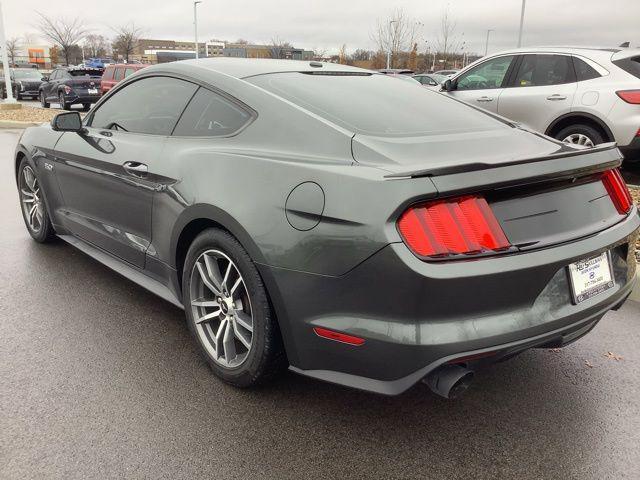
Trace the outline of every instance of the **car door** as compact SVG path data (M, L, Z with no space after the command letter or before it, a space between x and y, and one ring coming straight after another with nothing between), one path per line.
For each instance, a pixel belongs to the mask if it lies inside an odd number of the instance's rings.
M453 89L447 92L456 98L471 104L493 112L497 114L499 98L506 84L513 64L516 57L515 55L501 55L490 59L462 73L453 79L452 85Z
M165 76L150 76L130 83L100 104L86 121L86 132L80 134L72 132L64 133L56 146L56 174L64 202L61 214L65 225L73 234L137 267L144 268L145 255L151 244L151 219L153 194L172 181L155 173L166 139L170 135L186 105L197 89L195 84Z
M525 126L544 133L553 120L562 115L570 112L577 86L575 70L570 56L559 54L524 54L509 85L500 96L498 107L499 114L523 124Z
M57 84L57 79L59 78L60 70L56 68L51 74L47 83L43 86L43 90L47 100L51 100L52 96L52 91L58 91L55 87Z

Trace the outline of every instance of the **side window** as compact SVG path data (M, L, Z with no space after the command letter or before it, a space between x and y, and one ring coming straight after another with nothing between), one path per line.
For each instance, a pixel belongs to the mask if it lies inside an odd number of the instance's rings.
M58 78L59 70L54 70L50 76L50 80L57 80Z
M112 80L114 76L114 68L112 68L108 67L105 71L102 78L104 80Z
M115 69L114 79L115 81L119 81L123 79L124 77L124 68L120 68L122 67Z
M221 136L233 134L251 120L252 114L233 102L207 89L200 88L184 112L174 131L173 136Z
M127 77L136 71L134 68L126 68L124 74L125 79Z
M572 63L570 57L565 55L524 55L523 59L516 75L514 86L518 87L547 86L571 83L576 81Z
M473 90L502 88L503 83L509 68L515 56L508 55L495 58L487 61L475 67L457 78L456 90Z
M576 57L572 57L577 79L579 81L589 80L595 78L601 77L601 75L592 67L584 61Z
M128 85L118 91L101 105L95 112L90 121L90 126L96 128L110 129L138 133L162 135L169 135L175 126L186 105L198 87L192 83L173 78L160 76L144 78Z

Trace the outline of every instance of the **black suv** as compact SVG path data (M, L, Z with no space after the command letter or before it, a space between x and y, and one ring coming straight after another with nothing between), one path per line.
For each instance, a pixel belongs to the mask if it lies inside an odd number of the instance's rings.
M37 70L29 68L10 68L10 76L13 94L14 98L18 100L28 97L37 98L39 94L39 90L43 80L42 74ZM2 98L6 98L6 89L3 81L2 83L1 90Z
M48 108L51 102L55 103L59 103L61 108L69 110L73 104L82 104L85 110L89 109L92 103L95 103L100 97L100 82L103 71L101 68L81 67L61 67L54 70L47 81L40 86L40 100L43 107Z

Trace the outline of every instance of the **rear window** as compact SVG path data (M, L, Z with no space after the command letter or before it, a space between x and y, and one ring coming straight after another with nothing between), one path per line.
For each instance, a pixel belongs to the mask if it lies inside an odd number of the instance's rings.
M116 68L114 78L117 81L119 81L123 79L124 77L124 68L122 67L118 68Z
M374 135L399 136L438 134L475 130L488 130L501 128L504 124L486 114L436 92L424 88L416 81L405 82L382 74L358 74L334 72L315 73L290 72L261 75L247 78L247 81L353 132Z
M635 77L640 78L640 55L635 57L629 58L613 61L614 64L628 73L635 76Z
M92 76L100 76L102 75L102 71L98 69L92 69L88 70L80 69L74 69L72 70L68 70L67 73L72 76L75 77Z
M578 82L592 79L597 78L601 76L595 69L579 58L573 57L573 62Z

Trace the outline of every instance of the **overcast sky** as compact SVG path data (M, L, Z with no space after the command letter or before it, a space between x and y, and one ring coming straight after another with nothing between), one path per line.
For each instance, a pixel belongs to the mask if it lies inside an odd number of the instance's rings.
M399 7L424 25L419 36L419 49L423 51L427 41L433 42L437 35L442 14L448 4L452 16L457 22L457 33L464 36L469 51L483 53L487 28L492 30L488 52L515 47L522 0L272 0L205 0L198 6L200 40L215 38L230 40L243 38L256 43L267 42L276 35L298 47L323 49L334 54L342 44L347 44L347 53L359 48L375 49L370 34L379 19L387 18L395 7ZM110 26L133 22L142 28L146 38L193 40L193 2L188 0L97 0L80 2L76 0L2 0L7 37L21 36L28 32L37 33L35 10L52 16L81 17L92 32L112 37ZM545 45L556 44L617 46L625 40L640 47L640 0L527 0L524 39L524 45Z

